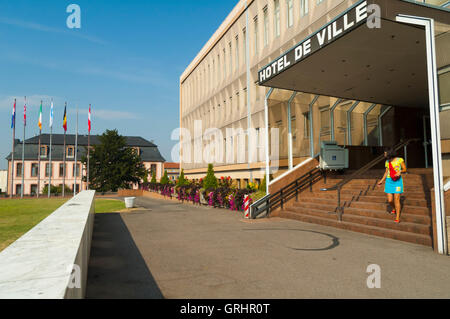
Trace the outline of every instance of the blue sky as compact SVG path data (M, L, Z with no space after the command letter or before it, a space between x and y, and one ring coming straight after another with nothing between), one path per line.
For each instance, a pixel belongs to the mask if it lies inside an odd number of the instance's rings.
M171 133L179 124L179 77L235 5L238 0L175 0L171 1L117 0L73 0L69 1L53 0L16 0L0 2L0 137L0 169L6 169L6 157L11 149L12 132L10 128L13 99L18 98L17 107L16 138L23 138L23 112L24 96L27 95L27 138L38 134L38 112L40 100L44 100L44 133L49 132L48 123L50 99L54 99L55 109L54 133L63 133L62 122L64 102L68 101L68 133L75 133L76 106L79 106L79 134L87 134L87 106L92 103L92 134L101 134L107 129L118 129L121 135L141 136L156 143L165 158L170 161L171 149L177 142L170 139ZM67 16L66 7L73 2L81 7L81 29L69 29L66 24Z

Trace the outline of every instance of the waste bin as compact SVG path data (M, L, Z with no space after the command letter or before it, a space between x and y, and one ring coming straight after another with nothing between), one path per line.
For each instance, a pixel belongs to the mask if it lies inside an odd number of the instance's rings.
M133 208L134 206L134 202L136 197L129 197L125 198L125 204L126 208Z

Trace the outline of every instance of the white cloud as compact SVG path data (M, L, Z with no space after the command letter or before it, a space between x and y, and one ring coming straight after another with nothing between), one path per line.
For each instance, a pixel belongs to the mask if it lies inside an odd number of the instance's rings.
M106 44L106 42L96 37L80 33L76 31L72 31L61 29L54 28L39 24L20 20L7 18L3 17L0 17L0 23L3 24L19 27L31 30L46 32L53 33L58 33L70 36L72 36L89 41L94 43L101 44Z

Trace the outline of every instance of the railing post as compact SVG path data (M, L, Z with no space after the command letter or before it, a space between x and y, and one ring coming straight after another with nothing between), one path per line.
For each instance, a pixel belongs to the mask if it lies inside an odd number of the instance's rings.
M280 197L281 199L280 198L281 202L281 209L283 209L283 190L281 190L280 193Z
M338 190L338 219L340 223L342 220L342 215L341 198L341 186L339 186L337 192Z
M310 192L312 192L312 174L313 173L309 172L309 180Z
M298 180L296 180L296 200L298 203Z

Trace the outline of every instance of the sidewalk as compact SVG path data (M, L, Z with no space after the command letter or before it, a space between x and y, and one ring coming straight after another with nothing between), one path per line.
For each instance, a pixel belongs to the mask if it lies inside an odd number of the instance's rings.
M131 213L97 215L95 224L88 280L87 298L94 298L311 298L450 298L450 258L436 254L427 247L316 225L276 218L251 221L243 220L241 213L149 198L137 198L137 204L145 208ZM372 264L381 266L381 289L371 289L367 287L367 267Z

